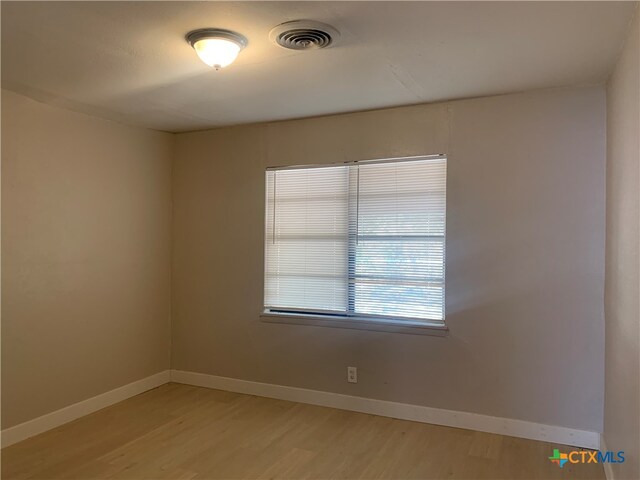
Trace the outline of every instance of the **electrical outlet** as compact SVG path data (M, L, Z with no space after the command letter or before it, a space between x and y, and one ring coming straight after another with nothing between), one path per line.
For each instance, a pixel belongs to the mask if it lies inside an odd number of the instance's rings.
M357 367L354 367L350 366L348 367L347 368L347 381L350 383L356 383L358 382L357 375Z

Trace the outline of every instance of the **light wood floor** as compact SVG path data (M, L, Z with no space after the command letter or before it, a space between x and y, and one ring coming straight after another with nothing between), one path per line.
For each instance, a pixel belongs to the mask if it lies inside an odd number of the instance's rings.
M603 467L593 464L565 465L562 470L548 460L553 448L568 451L569 447L466 430L429 425L357 413L176 384L168 384L2 450L2 479L40 478L109 479L302 478L328 479L347 478L384 478L407 479L429 478L466 479L604 479Z

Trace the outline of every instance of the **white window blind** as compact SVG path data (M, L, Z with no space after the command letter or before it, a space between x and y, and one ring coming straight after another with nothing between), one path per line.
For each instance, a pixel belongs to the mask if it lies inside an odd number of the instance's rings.
M272 312L307 313L343 317L389 319L419 322L444 322L445 283L446 157L435 156L313 167L290 167L268 170L266 178L265 281L265 310Z

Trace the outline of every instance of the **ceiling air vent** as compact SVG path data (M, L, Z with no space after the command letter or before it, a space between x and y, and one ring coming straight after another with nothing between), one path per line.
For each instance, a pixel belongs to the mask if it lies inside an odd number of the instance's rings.
M314 21L300 20L286 22L275 27L271 31L269 37L273 42L285 48L295 50L305 50L325 48L333 44L339 37L339 32L334 28L329 25Z

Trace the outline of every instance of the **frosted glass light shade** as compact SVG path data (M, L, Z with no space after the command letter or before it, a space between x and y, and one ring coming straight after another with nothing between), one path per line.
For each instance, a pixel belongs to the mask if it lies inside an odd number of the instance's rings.
M247 39L243 36L235 32L228 30L213 28L205 28L189 32L186 36L187 42L193 47L200 58L207 65L215 68L216 70L230 65L237 57L239 53L247 44Z
M217 69L226 67L235 61L240 51L240 45L230 40L221 38L212 38L199 40L194 43L194 49L202 61L209 66Z

